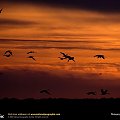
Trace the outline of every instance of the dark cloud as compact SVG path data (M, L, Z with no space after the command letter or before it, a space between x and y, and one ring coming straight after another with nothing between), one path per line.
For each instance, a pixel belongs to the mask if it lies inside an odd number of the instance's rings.
M102 47L103 44L106 44L107 47L107 44L111 43L112 44L110 41L102 41L88 40L84 41L80 40L82 41L67 40L63 41L64 40L24 40L18 39L20 40L16 39L0 39L0 43L3 44L3 43L7 45L5 46L1 46L2 49L2 47L4 48L8 48L9 44L12 43L14 47L12 48L21 49L60 49L73 50L71 49L75 50L73 49L84 50L96 50L101 51L99 50L108 51L120 51L120 48L116 48L116 46L114 46L110 48L103 48L92 45L92 44L96 43L94 44L98 43L100 46L100 43ZM28 44L25 43L32 43L28 45ZM17 47L18 42L19 44Z
M66 7L75 8L89 10L104 12L120 12L120 1L118 0L6 0L9 1L11 3L17 2L20 3L30 3L34 4L32 3L39 4L37 3L51 5L58 7L58 6L61 7Z
M110 43L107 41L98 41L92 40L94 41L90 40L84 40L86 41L80 40L34 40L36 39L32 40L28 40L16 39L0 39L0 42L16 42L14 41L19 42L39 42L44 43L42 42L47 43L45 42L50 43L68 43L66 44L73 43Z
M38 46L40 45L36 46L37 45L33 46L35 45L24 46L26 45L20 45L13 48L24 49L61 49L72 50L76 49L81 50L93 50L102 51L100 50L105 51L120 51L120 48L106 48L106 49L98 47L92 46L87 45L85 46L80 45L79 47L73 46L66 46L68 45L64 46L53 46L55 45L51 46L42 45Z
M74 49L78 49L91 50L104 50L99 48L94 47L93 49L93 47L91 48L86 47L88 46L84 47L85 46L81 47L83 46L77 47L73 47L67 46L69 47L65 46L61 47L63 46L43 46L45 45L41 46L26 46L22 45L24 46L17 46L13 48L26 49L69 49L67 50ZM105 50L106 50L106 49L105 48Z
M37 24L37 23L30 21L19 20L13 19L0 19L0 26L10 26L8 27L12 26L16 26L15 27L23 25L23 26L27 25L26 26L28 25Z

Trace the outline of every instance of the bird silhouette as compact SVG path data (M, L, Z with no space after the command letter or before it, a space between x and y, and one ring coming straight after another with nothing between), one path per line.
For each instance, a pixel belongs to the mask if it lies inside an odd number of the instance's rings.
M30 58L31 58L36 61L34 57L32 56L27 57Z
M8 51L5 51L4 55L8 54L13 55L11 50L6 50Z
M103 55L95 55L94 57L105 59L105 56Z
M11 50L7 50L7 52L6 50L3 56L10 57L12 55L13 55Z
M67 58L68 54L66 54L62 52L60 52L63 56L63 57Z
M36 53L34 51L31 51L27 52L27 54L34 53Z
M71 59L72 60L75 62L74 57L68 56L68 63Z
M49 92L49 89L44 89L40 91L40 93L44 93L50 95L52 94Z
M3 9L4 8L0 9L0 13L2 13Z
M92 95L96 95L96 91L90 91L92 92L88 92L85 94Z
M61 59L61 60L66 59L68 59L68 62L71 60L75 62L74 57L69 56L69 55L62 52L59 52L64 56L62 57L57 57Z
M101 95L102 95L111 94L107 92L109 91L105 89L101 89Z

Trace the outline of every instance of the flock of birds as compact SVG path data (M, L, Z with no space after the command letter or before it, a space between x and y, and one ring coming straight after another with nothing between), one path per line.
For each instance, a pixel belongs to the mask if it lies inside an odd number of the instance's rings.
M74 57L71 56L62 52L59 52L64 56L60 57L57 57L61 59L59 60L62 60L67 59L68 62L71 60L75 62L75 61ZM13 55L13 52L11 50L7 50L7 52L6 50L3 56L9 57ZM105 56L103 55L95 55L94 57L105 59ZM36 60L33 55L30 55L26 58L30 58L34 60L35 62ZM36 53L33 51L29 51L29 52L26 53L28 54Z
M60 52L62 55L62 57L57 57L61 59L60 60L68 59L66 60L69 62L71 60L75 62L75 61L74 57L71 56L62 52ZM4 51L6 52L2 55L8 57L13 56L13 52L10 50L6 50L8 51ZM39 92L43 94L51 95L50 91L48 90L50 89L44 89ZM101 95L105 95L110 93L107 92L109 91L105 89L101 89ZM91 91L86 93L88 95L96 95L97 94L96 91ZM105 59L104 55L95 55L94 57ZM33 57L35 56L30 55L26 58L30 58L34 60L35 61L37 60ZM31 51L27 52L27 54L31 54L36 53L34 51Z
M61 59L60 60L68 59L68 62L71 60L75 62L75 61L74 57L71 56L62 52L59 52L64 56L62 57L57 57ZM105 59L105 56L103 55L98 54L100 55L95 55L94 57Z
M13 52L10 50L6 50L8 51L4 51L6 52L2 55L4 56L9 57L13 55ZM34 56L31 55L26 58L30 58L36 61L36 58L35 60ZM34 51L30 51L28 52L27 53L27 54L36 53Z
M100 93L101 91L101 95L111 94L107 91L109 90L103 89L101 89ZM85 94L92 95L97 95L97 92L95 91L90 91L92 92L88 92Z
M46 94L51 95L51 93L49 89L43 89L39 92L42 93ZM111 94L107 91L109 90L103 89L102 88L100 92L101 92L100 96L101 95ZM91 91L86 93L88 95L97 95L97 92L95 91Z
M111 94L107 91L109 90L103 89L101 89L100 93L101 92L100 96L101 95ZM50 93L49 89L44 89L40 91L40 93L44 93L50 95L52 94ZM95 91L91 91L86 93L88 95L97 95L97 92Z
M60 57L57 57L61 59L60 60L68 59L66 60L69 62L71 60L75 62L75 58L69 55L62 52L59 52L64 56ZM44 94L51 95L51 93L49 89L43 89L39 91L41 92L39 93ZM4 55L2 55L8 57L13 56L13 54L11 50L6 50L8 51L5 51ZM109 91L105 89L101 89L101 95L102 95L111 94L107 92ZM98 93L95 91L91 91L86 93L88 95L95 95ZM105 59L105 56L103 55L98 54L100 55L95 55L94 57ZM34 60L35 61L37 60L34 58L35 57L31 55L26 58L30 58ZM26 53L28 54L36 53L33 51L29 51L29 52ZM0 13L2 13L3 9L4 8L0 9Z

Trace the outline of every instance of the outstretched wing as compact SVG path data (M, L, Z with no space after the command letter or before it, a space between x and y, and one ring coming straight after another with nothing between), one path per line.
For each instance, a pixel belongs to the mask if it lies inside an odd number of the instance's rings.
M3 9L1 9L0 12L1 13Z
M44 89L46 90L41 90L40 93L45 93L51 95L51 94L48 90Z
M10 51L9 52L12 56L12 52Z
M6 50L4 54L10 53L12 56L12 52L9 50L7 50L7 52Z
M59 52L65 57L68 55L62 52Z
M104 59L105 59L104 55L100 56Z
M36 61L36 60L33 56L32 59Z
M28 55L30 52L27 52Z
M6 52L4 54L8 53L8 51L4 51Z
M72 59L75 63L74 57L72 57Z

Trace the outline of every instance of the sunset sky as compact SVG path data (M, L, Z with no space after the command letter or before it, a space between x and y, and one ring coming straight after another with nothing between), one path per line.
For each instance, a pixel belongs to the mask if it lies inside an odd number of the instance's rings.
M120 1L116 0L102 0L98 1L94 0L59 0L61 1L53 0L0 0L0 9L3 8L2 14L0 12L0 60L0 98L6 97L27 98L42 98L46 97L65 98L85 98L90 97L90 98L113 97L120 97L119 93L120 89L120 21ZM60 60L58 57L62 56L59 52L64 52L70 55L75 57L76 62L64 60ZM108 89L111 94L104 96L100 96L100 88ZM50 89L52 94L51 96L42 94L40 94L40 89ZM6 50L12 50L14 55L8 58L3 55ZM32 55L35 57L36 61L28 58L27 52L32 50L36 52ZM89 96L85 93L89 91L97 91L98 95L94 96ZM99 59L92 57L97 54L104 54L106 59Z

